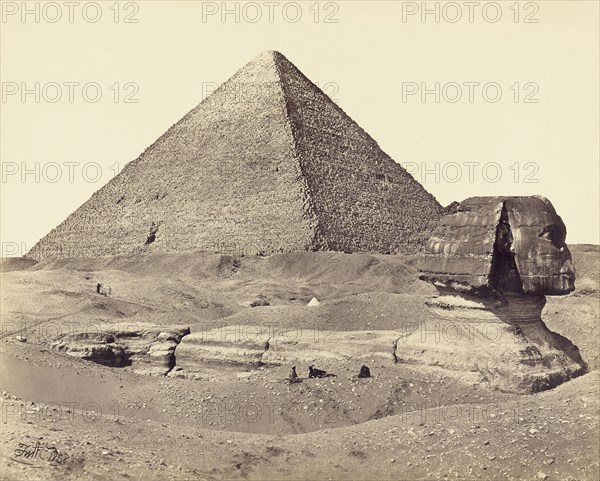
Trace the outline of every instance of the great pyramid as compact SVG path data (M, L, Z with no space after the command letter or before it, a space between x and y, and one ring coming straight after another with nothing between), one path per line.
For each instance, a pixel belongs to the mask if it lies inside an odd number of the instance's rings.
M270 51L260 54L174 125L135 160L32 248L26 256L39 260L66 257L95 257L136 253L151 250L170 252L206 251L210 252L267 253L300 250L317 250L389 252L414 252L427 240L441 215L442 207L416 180L379 148L378 144L339 107L279 52Z

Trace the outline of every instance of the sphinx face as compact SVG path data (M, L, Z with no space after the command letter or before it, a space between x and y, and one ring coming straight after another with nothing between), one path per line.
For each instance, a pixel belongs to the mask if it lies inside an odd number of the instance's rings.
M422 278L434 283L484 293L490 290L536 295L562 295L573 291L575 274L569 250L565 242L566 230L564 223L548 200L538 196L525 197L473 197L461 202L456 211L442 218L418 262Z
M562 220L548 200L542 197L528 197L507 198L504 205L512 235L512 245L511 249L514 253L515 263L524 293L555 295L566 294L574 290L574 284L575 274L570 252L566 244L566 228Z

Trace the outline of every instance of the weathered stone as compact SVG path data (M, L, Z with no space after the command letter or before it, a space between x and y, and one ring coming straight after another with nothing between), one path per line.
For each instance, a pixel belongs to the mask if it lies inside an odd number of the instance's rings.
M389 365L394 364L394 346L401 333L394 331L377 330L369 331L333 331L303 329L287 332L281 335L277 334L271 338L269 348L263 355L262 362L266 364L280 365L292 362L306 364L313 362L324 362L354 360L361 362L376 360Z
M476 381L484 381L499 389L518 392L533 392L553 387L571 378L587 372L587 366L576 347L567 339L549 330L542 321L541 314L546 301L545 295L565 294L574 290L574 272L569 251L565 243L566 228L549 201L541 196L529 197L478 197L465 200L451 213L443 218L426 245L425 252L418 262L423 278L432 282L440 294L425 301L430 309L430 322L399 340L396 351L399 361L441 368L453 372L473 374Z
M36 245L27 255L36 260L72 257L97 257L150 251L181 252L201 251L262 254L315 249L340 251L413 252L422 247L442 213L442 207L409 173L382 151L374 140L280 53L267 51L254 59L172 127L142 154Z
M574 271L569 250L565 243L566 227L549 201L542 196L527 197L476 197L465 200L458 207L456 212L443 217L425 247L425 253L418 261L424 279L465 290L495 290L545 295L564 294L574 291Z
M531 296L508 293L501 300L440 288L440 296L428 299L429 320L398 340L396 354L398 362L444 370L464 380L468 379L503 391L527 393L548 389L586 372L587 367L578 350L569 340L549 330L542 321L541 313L545 303L545 296Z
M375 360L392 365L395 363L394 350L395 344L402 333L394 331L330 331L305 329L291 330L280 332L267 327L235 325L191 334L185 337L175 350L177 365L187 371L201 371L215 364L224 365L254 366L263 365L280 365L298 363L307 364L318 361L324 362L352 360L365 361Z
M109 366L116 367L131 366L133 370L139 373L148 374L165 375L175 364L174 352L181 339L190 332L188 327L169 326L168 328L147 324L128 324L96 332L89 332L85 331L61 335L50 345L53 349L66 354Z
M208 363L231 364L257 366L261 364L263 354L269 347L269 336L267 330L263 332L256 332L256 326L233 326L229 328L216 329L187 335L176 349L177 366L189 371L201 370Z
M112 292L112 288L108 285L103 283L97 283L96 287L96 291L97 293L108 297L111 296Z

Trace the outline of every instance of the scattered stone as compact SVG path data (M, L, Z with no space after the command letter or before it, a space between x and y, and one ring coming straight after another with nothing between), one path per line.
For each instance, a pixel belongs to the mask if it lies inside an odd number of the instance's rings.
M266 306L270 306L270 305L269 301L265 298L264 297L260 297L254 300L250 303L250 307L257 307Z
M97 293L108 297L111 296L112 292L112 288L107 284L101 283L97 283L96 290Z

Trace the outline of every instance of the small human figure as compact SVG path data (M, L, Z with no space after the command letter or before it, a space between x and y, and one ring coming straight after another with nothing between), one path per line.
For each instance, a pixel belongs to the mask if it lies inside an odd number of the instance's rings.
M298 383L303 381L298 377L298 376L296 372L296 366L292 366L290 374L287 380L290 383Z
M358 378L369 378L371 377L370 370L366 365L362 365L360 369L360 371L358 375Z
M310 367L309 365L309 378L322 378L327 376L328 375L326 371L315 368L311 365Z

